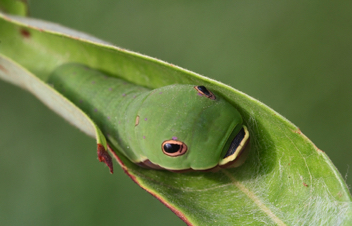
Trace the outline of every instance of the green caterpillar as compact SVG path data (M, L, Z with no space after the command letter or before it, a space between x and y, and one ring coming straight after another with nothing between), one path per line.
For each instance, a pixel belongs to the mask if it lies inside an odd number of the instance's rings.
M237 166L243 162L239 157L249 142L249 133L239 113L234 107L218 94L212 92L203 86L174 84L152 90L130 83L118 78L106 75L101 72L79 64L72 64L61 65L49 76L48 83L64 96L86 113L95 123L101 134L98 139L98 158L109 166L112 173L112 166L111 159L106 150L107 146L105 139L109 142L117 145L122 153L133 162L141 166L154 169L162 169L179 172L194 170L207 170Z

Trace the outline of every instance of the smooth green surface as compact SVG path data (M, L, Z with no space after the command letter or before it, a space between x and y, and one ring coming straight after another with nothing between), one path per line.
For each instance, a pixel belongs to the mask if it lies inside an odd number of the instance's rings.
M0 11L5 12L11 14L21 15L23 16L27 15L28 11L26 0L2 0L0 4Z
M341 173L345 174L347 164L351 163L349 139L351 132L351 104L349 100L350 92L349 88L351 67L351 34L348 29L351 23L348 7L342 4L320 4L292 2L250 5L235 2L219 4L174 3L168 4L156 1L154 6L144 3L129 5L125 3L108 4L100 1L95 3L82 5L68 4L70 8L65 8L62 2L47 7L54 10L47 17L40 13L39 7L36 16L33 3L32 15L65 24L80 30L84 30L123 46L154 56L221 80L260 99L294 122L312 139L319 148L327 152L335 164L342 160ZM3 157L1 167L8 167L7 171L15 175L2 175L1 181L7 181L2 200L1 213L19 213L14 218L6 214L5 223L23 219L37 223L64 223L72 213L72 222L100 222L92 214L82 218L75 212L87 208L96 214L102 210L121 207L118 202L128 205L127 201L114 200L112 207L104 205L94 211L90 205L82 203L87 197L76 202L79 207L71 209L72 204L60 207L57 201L48 202L49 192L66 190L50 184L50 175L46 176L47 180L32 178L49 173L48 168L55 171L55 163L59 166L75 167L87 176L87 187L99 187L97 181L92 182L92 175L86 172L95 166L108 176L99 164L95 162L94 141L86 148L77 148L77 145L83 145L75 136L67 134L67 130L76 132L57 118L58 125L51 118L45 123L37 110L44 110L46 117L53 115L27 94L13 100L7 97L15 98L22 93L15 87L5 85L10 91L0 96L2 101L1 115L13 108L6 117L1 116L3 132L1 145L18 151L6 152L10 161ZM34 203L45 203L37 208L33 208L30 201L25 203L19 194L31 199L36 191L40 196ZM113 195L119 195L116 189L121 189L120 182L112 188L106 185L110 180L103 182L101 194L106 194L106 189L113 189ZM77 163L77 150L85 150L81 156L91 163L86 166ZM26 195L30 186L18 185L27 181L38 181L32 184L34 193ZM153 220L161 220L160 210L146 215ZM62 197L69 197L79 190L83 193L90 191L75 189L66 196L64 194L56 196L63 203ZM28 140L23 147L13 148L22 143L12 141L17 136L21 136L20 140ZM32 166L35 173L29 173L31 168L24 170L14 163ZM58 129L65 127L65 132L57 133L47 126L51 124ZM79 20L72 20L75 16L74 7L80 7ZM62 155L72 153L71 163L65 158L59 161ZM59 186L73 187L64 178ZM78 186L82 186L82 177L77 177L74 182ZM6 199L9 190L14 191L17 189L25 189L12 193L11 199ZM65 174L72 177L72 172L57 167ZM117 218L117 211L113 210L109 219ZM142 215L133 211L132 221ZM28 124L28 134L17 135L25 130ZM38 151L43 150L49 155L43 157ZM149 202L141 212L151 209ZM71 143L72 147L71 151L63 152ZM64 10L67 14L60 20L56 15L63 15ZM245 216L261 215L254 211ZM76 24L80 19L86 24L80 26ZM45 202L53 203L53 207L46 207ZM35 148L32 152L20 150L28 150L28 146ZM16 204L16 197L21 204L22 210ZM34 122L29 119L32 111L34 118ZM96 22L96 18L102 18L103 22ZM27 99L33 100L37 105L31 104ZM60 156L53 159L52 152ZM87 149L92 149L90 159ZM130 197L125 192L120 197ZM325 202L320 202L321 207L326 207ZM259 124L258 129L268 128ZM105 177L97 172L97 178ZM92 194L88 197L96 197L97 192ZM47 210L48 214L43 213L40 209ZM1 92L5 92L6 88L0 88ZM58 175L52 183L57 183ZM166 216L164 223L170 221ZM55 147L56 151L47 152ZM100 204L102 199L95 198ZM24 113L16 117L15 113ZM142 206L137 204L134 210ZM98 5L105 8L98 10ZM17 130L13 123L18 123ZM45 184L38 189L37 185ZM23 160L16 160L21 156Z
M215 99L211 99L201 94L191 85L175 84L150 90L146 88L106 74L81 64L72 63L63 65L55 69L46 82L81 109L96 123L108 140L114 144L118 143L123 154L132 162L141 163L147 160L158 166L168 170L207 170L220 165L232 141L242 128L242 118L239 112L219 94L215 93ZM183 142L186 151L178 156L171 156L164 153L161 148L165 141L171 141ZM236 153L231 160L235 160ZM223 163L227 164L228 160ZM138 124L136 121L138 116Z

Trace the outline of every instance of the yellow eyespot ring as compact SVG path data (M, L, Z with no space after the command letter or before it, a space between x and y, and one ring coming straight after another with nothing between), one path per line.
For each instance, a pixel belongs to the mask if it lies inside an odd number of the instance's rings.
M216 99L215 95L204 86L194 86L194 87L198 92L200 94L205 96L210 99L214 100Z
M186 153L188 148L186 144L180 141L174 140L167 140L163 142L161 146L163 153L169 156L174 157L180 156Z

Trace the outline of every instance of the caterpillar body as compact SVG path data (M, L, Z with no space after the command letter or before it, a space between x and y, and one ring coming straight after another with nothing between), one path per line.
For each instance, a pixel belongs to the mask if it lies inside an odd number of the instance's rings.
M115 144L128 159L141 166L154 169L161 169L179 172L198 170L207 170L238 166L243 162L240 157L249 142L249 133L239 112L219 94L211 91L201 85L192 85L176 84L154 89L150 89L130 83L122 79L110 76L81 64L71 63L60 66L49 76L48 81L55 89L88 115L101 131L108 143ZM105 156L99 156L99 160L109 161L105 152ZM99 141L98 143L98 156L99 154Z

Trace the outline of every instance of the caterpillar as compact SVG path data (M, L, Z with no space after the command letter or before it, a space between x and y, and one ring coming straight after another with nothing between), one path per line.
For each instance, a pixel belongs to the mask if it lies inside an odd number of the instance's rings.
M61 94L87 114L100 130L107 142L119 147L119 151L123 153L129 160L145 168L167 170L175 172L213 170L221 168L234 167L242 164L243 160L239 160L249 143L249 133L238 110L219 94L208 89L202 85L196 85L174 84L154 89L150 89L136 85L119 78L107 75L102 72L77 63L69 63L60 66L53 71L47 82L51 85ZM112 165L110 157L106 150L106 146L98 142L98 158L109 166L112 173Z

